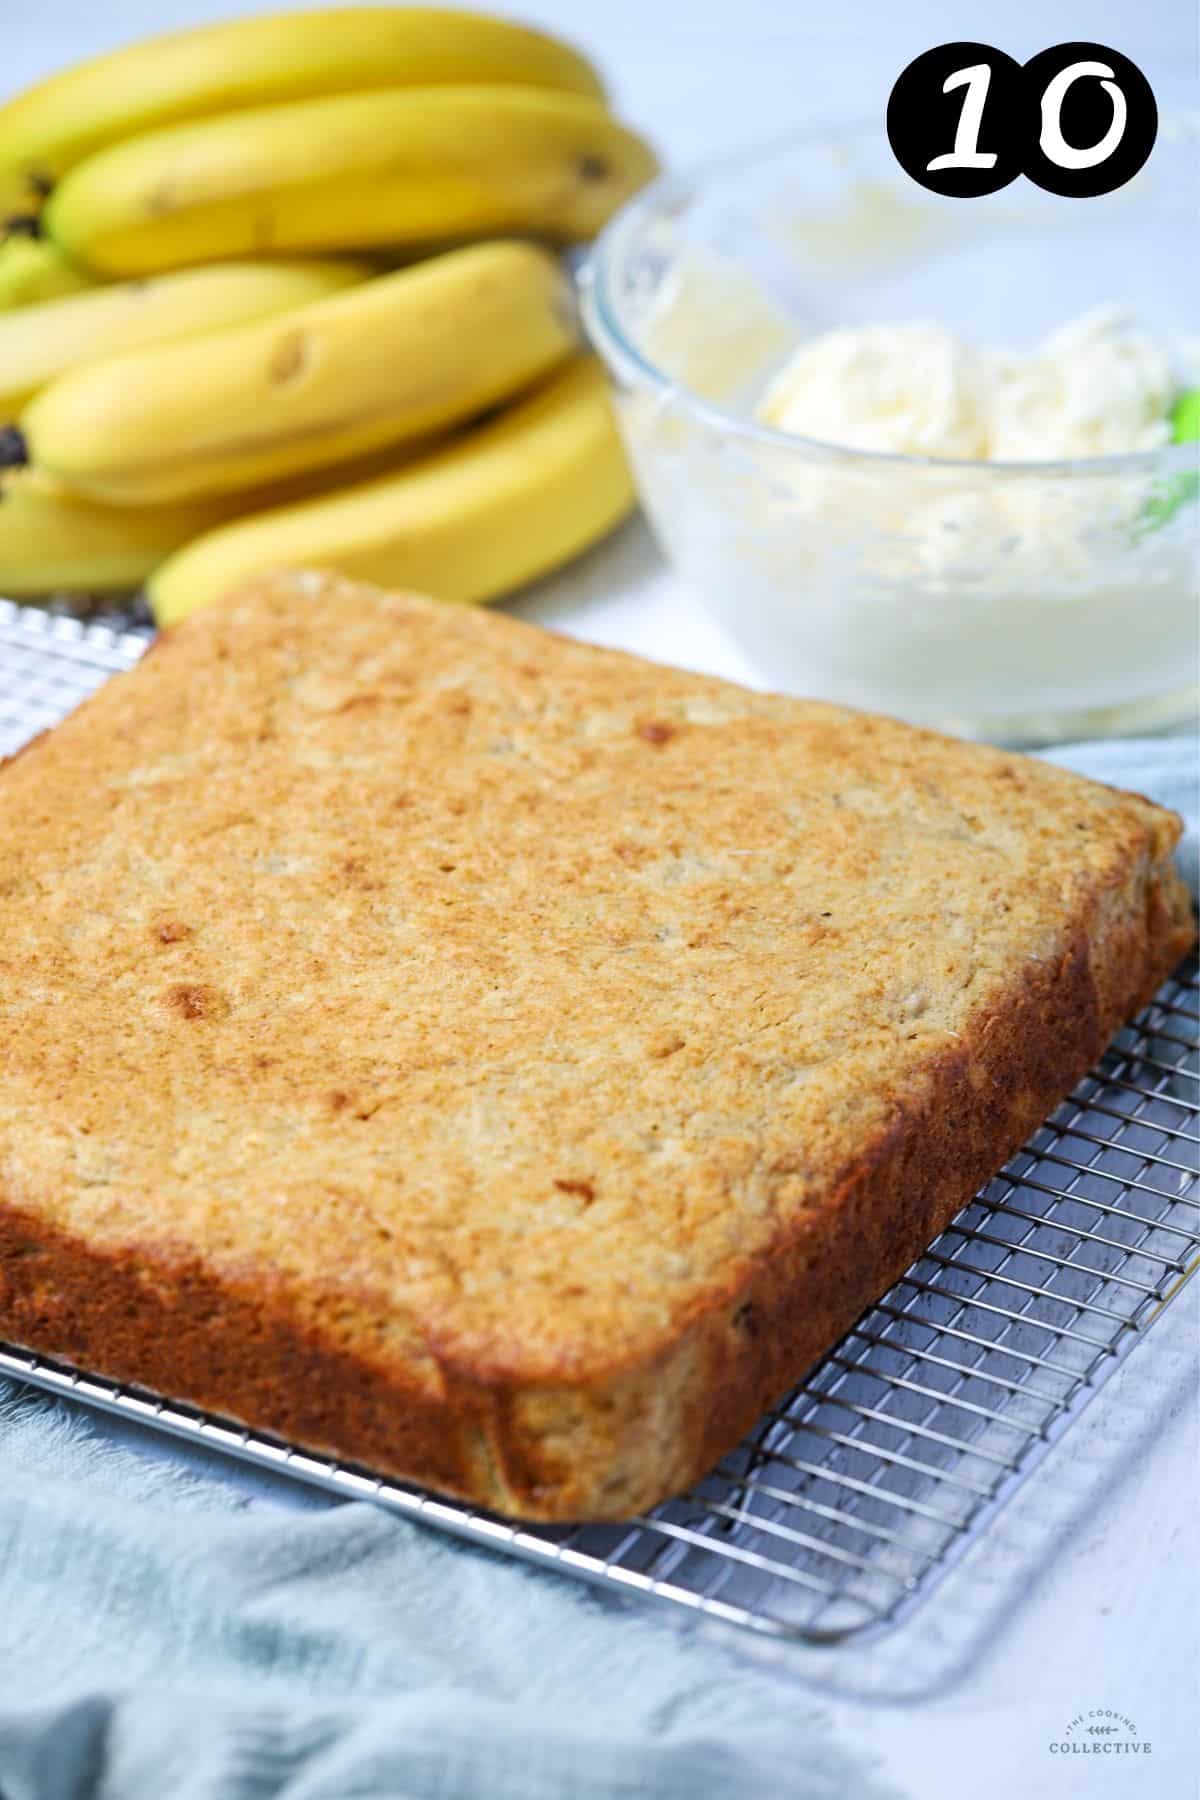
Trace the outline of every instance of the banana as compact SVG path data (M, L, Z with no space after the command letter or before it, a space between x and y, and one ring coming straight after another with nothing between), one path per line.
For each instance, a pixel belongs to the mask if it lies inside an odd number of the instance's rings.
M504 401L567 357L578 343L566 278L549 252L525 243L497 242L456 251L264 322L186 342L114 357L70 371L42 391L20 415L25 458L85 493L114 505L160 504L242 489L427 435Z
M0 106L0 192L22 192L30 179L52 183L84 157L111 144L176 122L310 97L396 87L473 81L541 86L598 97L604 92L598 74L582 56L552 37L489 17L437 9L375 6L280 14L229 22L153 38L65 70Z
M316 261L232 264L184 271L146 281L111 285L28 306L0 318L0 419L12 419L31 396L69 368L127 350L190 338L299 307L367 279L370 269L363 263Z
M7 169L0 163L0 236L7 232L28 232L34 226L49 189L49 185L17 170Z
M46 205L42 227L75 262L107 276L133 276L230 257L442 242L513 232L564 242L588 239L657 169L652 150L590 97L529 87L478 85L419 88L327 98L232 114L144 135L97 154L66 176Z
M194 539L226 523L395 472L405 458L425 448L421 446L378 451L333 470L314 471L243 492L165 506L111 507L76 492L53 476L35 468L0 469L0 594L34 598L67 591L91 595L134 592L168 555Z
M499 597L568 560L613 528L633 508L634 494L602 370L592 357L578 357L545 384L492 420L466 430L392 474L213 531L166 561L147 586L157 623L168 627L253 575L278 566L322 567L368 581L429 592L449 602L472 603Z
M44 240L15 233L0 241L0 313L64 295L79 293L94 286L91 279L73 267L56 246Z
M173 508L111 509L78 495L40 471L19 468L0 474L0 592L16 597L35 597L63 591L98 593L130 592L138 589L152 571L168 554L235 515L231 503L205 503Z

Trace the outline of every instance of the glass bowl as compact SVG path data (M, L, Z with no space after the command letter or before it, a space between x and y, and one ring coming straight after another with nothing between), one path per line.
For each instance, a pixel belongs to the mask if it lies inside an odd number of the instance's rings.
M1195 120L1165 119L1145 171L1113 196L1079 201L1052 197L1021 179L994 196L966 201L928 195L898 169L879 125L820 131L652 185L607 227L580 276L586 322L616 382L619 416L649 519L667 555L767 686L829 699L967 735L1023 744L1168 727L1191 713L1197 700L1199 534L1195 444L1121 456L1043 463L960 462L849 450L785 434L754 421L756 401L800 338L839 324L934 319L982 345L1024 347L1100 302L1119 302L1168 347L1186 345L1196 326Z

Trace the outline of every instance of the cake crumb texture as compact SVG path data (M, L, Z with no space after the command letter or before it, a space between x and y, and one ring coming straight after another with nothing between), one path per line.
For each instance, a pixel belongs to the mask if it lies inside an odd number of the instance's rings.
M763 695L570 641L509 619L325 580L278 575L182 625L0 773L0 1335L517 1516L624 1517L700 1476L900 1272L1044 1116L1173 967L1193 938L1189 898L1169 859L1179 822L1152 804L1039 762L814 703Z

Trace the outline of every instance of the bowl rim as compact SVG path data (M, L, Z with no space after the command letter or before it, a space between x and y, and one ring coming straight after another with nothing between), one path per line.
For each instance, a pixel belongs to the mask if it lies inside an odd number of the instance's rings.
M712 403L663 369L639 346L624 326L612 290L612 277L631 241L652 217L693 194L708 181L792 151L878 130L878 121L861 118L829 122L768 139L658 176L616 212L574 268L587 335L613 374L633 377L678 405L706 429L806 461L827 461L870 469L893 468L922 473L963 473L1008 481L1069 477L1158 476L1190 469L1197 449L1193 443L1172 441L1152 449L1095 456L1028 460L994 460L944 457L858 448L786 431Z

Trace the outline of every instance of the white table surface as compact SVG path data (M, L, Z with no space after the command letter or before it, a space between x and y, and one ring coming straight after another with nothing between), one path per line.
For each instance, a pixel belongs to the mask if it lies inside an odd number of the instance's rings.
M1200 1417L1195 1397L1200 1293L1185 1294L994 1525L981 1552L958 1569L901 1634L851 1651L789 1655L786 1676L821 1704L838 1731L871 1750L903 1800L1084 1800L1094 1794L1142 1800L1192 1800L1199 1792L1200 1577L1195 1536ZM900 67L921 51L947 39L981 39L1022 58L1051 43L1081 38L1123 49L1148 69L1197 76L1196 0L1012 0L872 0L818 10L776 0L531 0L522 15L575 38L601 57L624 109L676 163L791 129L808 119L878 112ZM636 524L514 609L582 636L735 677L746 673L737 655L662 567L643 527ZM17 9L0 46L0 93L63 63L143 32L248 10L244 0L47 0ZM1153 1749L1147 1757L1058 1756L1047 1749L1080 1710L1107 1706L1129 1716ZM788 1689L773 1681L763 1690L773 1703L786 1704Z

